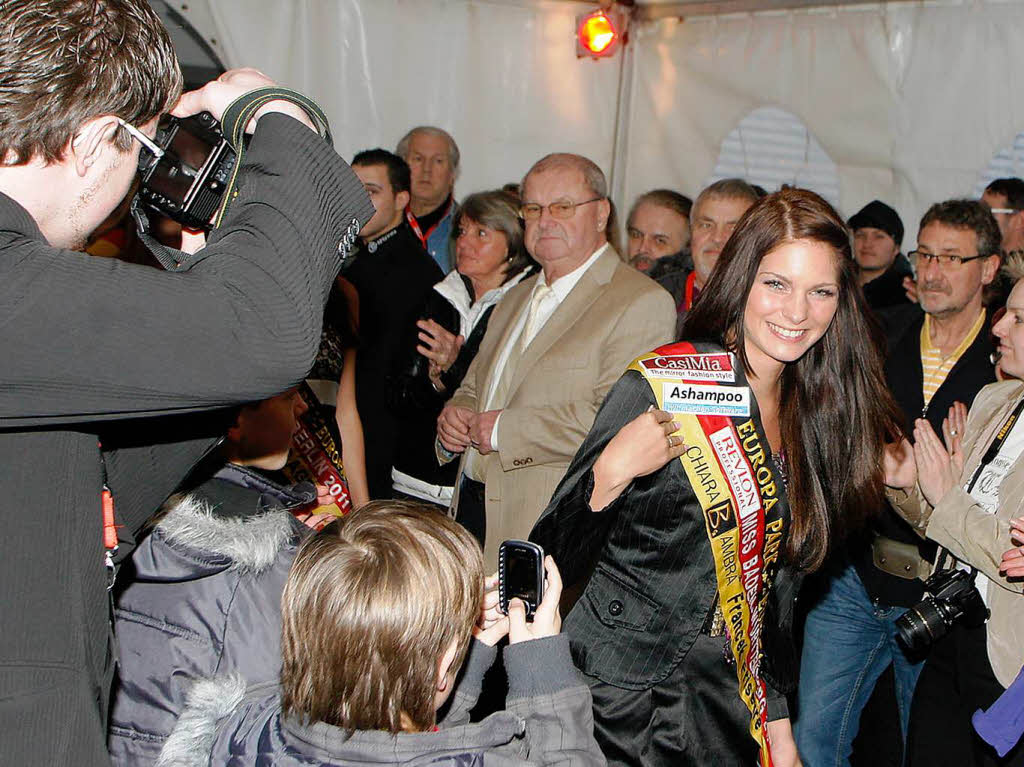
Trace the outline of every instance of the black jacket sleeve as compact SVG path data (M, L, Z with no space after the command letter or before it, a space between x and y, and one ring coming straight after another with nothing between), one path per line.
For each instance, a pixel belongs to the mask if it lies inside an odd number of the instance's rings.
M441 380L449 397L458 389L479 349L486 332L487 325L496 305L492 305L483 312L469 336L465 341L457 357L448 370L442 373Z
M406 408L438 414L446 401L456 389L440 393L435 390L428 374L430 362L416 350L419 343L419 327L414 323L408 333L402 351L403 360L389 387L389 399L392 408L396 410ZM445 298L431 289L418 316L422 318L432 319L451 333L457 335L459 330L458 314Z
M171 273L49 247L39 235L0 230L0 311L0 357L6 361L0 374L0 428L186 412L264 398L280 391L302 377L316 356L325 299L339 267L339 244L348 226L359 227L374 212L358 179L344 161L312 131L286 115L270 114L260 120L239 176L239 191L221 228L210 234L207 257L186 273Z

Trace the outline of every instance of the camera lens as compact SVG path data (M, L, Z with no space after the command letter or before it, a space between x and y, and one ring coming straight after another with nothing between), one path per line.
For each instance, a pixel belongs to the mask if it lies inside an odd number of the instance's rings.
M910 651L922 651L946 633L955 616L949 615L950 609L946 602L927 597L909 610L895 622L900 639Z

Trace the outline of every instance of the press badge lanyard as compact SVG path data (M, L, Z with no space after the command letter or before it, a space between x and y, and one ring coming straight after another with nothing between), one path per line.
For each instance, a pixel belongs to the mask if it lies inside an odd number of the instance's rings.
M965 492L970 493L986 466L990 464L997 456L1024 409L1024 398L1023 396L1014 409L1004 421L997 432L992 442L983 455L979 464L973 473L970 481L965 488ZM947 558L951 555L949 551L943 547L940 551L936 564L936 569L942 569ZM973 580L977 573L976 568L971 567L971 576Z
M687 311L691 309L694 301L695 285L695 280L696 272L692 270L686 279L685 283L683 308Z
M427 241L429 237L449 214L454 203L454 199L450 197L449 203L444 213L438 221L424 234L416 218L412 213L410 208L406 208L406 217L409 224L412 229L421 242L424 248L427 249Z
M102 485L101 496L101 503L103 527L103 539L105 563L108 573L108 582L107 587L108 591L112 588L116 574L116 567L113 559L118 550L118 538L115 520L115 514L113 496L109 486L106 464L102 454L102 442L97 442L100 453L100 461Z

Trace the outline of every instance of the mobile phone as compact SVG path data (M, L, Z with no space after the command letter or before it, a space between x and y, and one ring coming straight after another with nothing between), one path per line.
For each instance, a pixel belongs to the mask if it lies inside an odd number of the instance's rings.
M531 621L539 604L543 598L544 582L544 552L540 546L532 542L519 540L506 540L499 547L499 601L501 611L507 615L509 601L513 598L520 598L526 606L527 620Z

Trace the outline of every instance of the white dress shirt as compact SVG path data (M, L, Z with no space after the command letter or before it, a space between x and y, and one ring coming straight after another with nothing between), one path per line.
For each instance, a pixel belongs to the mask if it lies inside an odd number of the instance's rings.
M490 386L481 412L493 409L493 397L510 356L514 350L527 348L561 303L569 294L586 272L610 246L607 242L600 247L582 264L572 271L554 280L550 286L551 291L538 307L532 327L532 338L521 338L533 299L540 286L547 286L546 277L542 270L539 276L530 300L526 304L506 345L497 358L494 372L491 376ZM498 451L498 436L501 413L494 424L490 438L491 450Z

